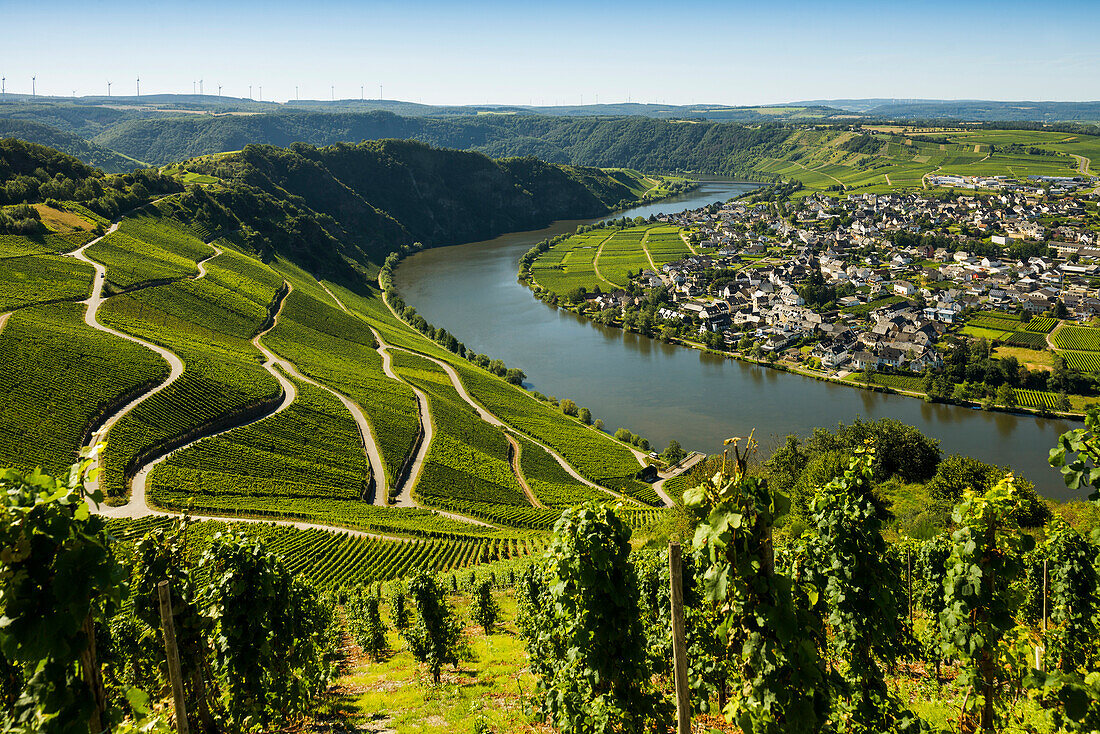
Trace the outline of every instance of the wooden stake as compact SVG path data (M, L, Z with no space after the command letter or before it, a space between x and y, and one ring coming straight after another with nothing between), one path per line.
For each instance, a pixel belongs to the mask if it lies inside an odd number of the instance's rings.
M82 625L82 630L87 638L87 645L80 655L80 667L84 681L92 696L94 703L94 708L89 719L89 730L91 734L99 734L104 730L105 694L101 673L97 660L94 626L94 621L90 610Z
M188 734L188 728L183 681L181 671L175 634L169 583L165 580L158 583L159 602L170 678L173 692L177 730L181 734Z
M678 543L672 542L669 546L670 586L674 669L677 709L677 734L690 734L691 726L691 702L688 688L685 632L681 559L681 549Z

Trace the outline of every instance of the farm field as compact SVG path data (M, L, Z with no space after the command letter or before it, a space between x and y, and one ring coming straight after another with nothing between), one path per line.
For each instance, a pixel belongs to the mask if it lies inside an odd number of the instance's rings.
M109 283L118 288L125 289L145 282L184 278L197 273L195 262L211 255L211 247L181 225L163 217L148 214L123 220L117 231L109 234L85 252L89 257L107 266Z
M83 299L89 295L94 274L92 266L70 257L43 254L0 259L0 313L38 303Z
M1100 329L1087 327L1063 325L1053 333L1052 338L1055 345L1060 349L1080 351L1100 351Z
M626 287L629 275L692 255L691 251L680 235L680 228L667 225L647 225L619 230L613 229L600 229L570 237L539 256L531 265L531 274L534 281L544 288L562 296L582 286L591 292L598 286L602 291Z

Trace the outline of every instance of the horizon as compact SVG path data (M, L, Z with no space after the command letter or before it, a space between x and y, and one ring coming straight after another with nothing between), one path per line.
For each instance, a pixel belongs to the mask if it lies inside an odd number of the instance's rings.
M62 26L41 24L29 5L9 10L10 27L29 28L7 41L0 65L7 93L29 95L34 76L36 97L106 96L110 80L112 97L132 96L140 75L142 95L189 94L201 78L206 95L250 99L276 102L387 99L442 106L575 106L597 102L683 105L772 106L811 100L890 99L904 100L1073 102L1100 100L1099 52L1075 49L1073 41L1100 31L1100 22L1085 1L1065 0L1044 6L1041 18L1024 2L972 2L961 7L934 0L918 10L845 0L822 11L814 3L796 2L781 9L698 0L671 13L654 3L583 5L573 0L530 9L490 0L459 7L433 0L394 7L334 0L304 8L286 2L262 5L251 0L199 1L185 7L147 7L128 0L101 7L64 0L54 7L69 20ZM117 36L127 53L104 55L104 41Z

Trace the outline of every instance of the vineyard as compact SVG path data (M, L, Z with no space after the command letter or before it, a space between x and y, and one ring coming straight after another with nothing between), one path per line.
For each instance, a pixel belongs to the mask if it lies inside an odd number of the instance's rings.
M901 390L919 392L923 392L923 380L920 376L896 374L873 373L871 384ZM863 384L864 378L863 373L851 373L844 379L849 382Z
M425 539L404 541L382 540L314 529L304 529L261 523L235 523L232 528L243 535L261 540L270 551L282 557L290 571L307 579L318 589L333 590L404 577L417 568L427 568L439 573L449 573L475 565L522 557L539 552L546 546L546 536L537 535L500 538ZM111 520L107 527L123 546L120 551L152 530L169 527L175 520L161 516L132 520ZM229 523L218 521L203 521L192 524L188 531L188 553L200 556L214 535L230 528Z
M1100 329L1088 327L1064 325L1053 333L1053 340L1056 346L1061 349L1084 351L1100 351Z
M1031 331L1018 331L1010 334L1004 341L1009 345L1018 346L1034 349L1045 349L1047 345L1045 333L1038 333Z
M67 303L27 308L12 315L0 333L0 459L2 465L28 470L38 466L53 472L71 464L89 428L128 395L166 379L169 367L162 359L145 348L92 329L83 322L83 305Z
M183 278L196 274L196 262L210 255L212 249L178 222L150 214L124 219L117 230L107 235L97 243L88 248L85 254L108 267L108 282L120 288L127 288L144 282Z
M279 508L288 516L296 516L292 506L300 504L311 519L334 522L324 516L329 509L352 507L357 500L370 505L370 466L361 446L358 429L351 415L335 396L323 389L297 381L297 397L287 410L251 425L203 440L187 449L175 453L150 475L148 496L151 503L179 510L193 505L199 512L207 508L221 512L243 509ZM334 520L354 523L354 518L344 514Z
M518 389L501 382L474 368L455 364L456 368L471 395L501 420L553 449L563 456L579 473L597 484L624 493L651 505L660 505L660 499L649 485L634 479L641 466L629 449L605 434L582 427L579 422Z
M1058 320L1050 317L1034 317L1023 327L1028 331L1046 334L1050 333L1058 325Z
M609 495L580 482L566 472L554 458L540 446L528 439L521 436L516 439L521 446L520 457L520 467L531 489L542 504L552 508L560 508L573 505L581 501L592 501L601 502L611 499Z
M1065 359L1068 366L1073 369L1082 372L1100 372L1100 353L1093 351L1065 351L1060 353Z
M1017 405L1025 407L1056 410L1057 409L1064 409L1059 407L1060 399L1058 393L1026 389L1014 388L1014 392Z
M411 451L419 429L419 415L416 399L410 387L385 376L373 336L363 321L342 312L322 290L319 296L305 291L302 278L290 272L295 288L287 297L278 326L265 337L265 344L281 356L292 361L306 375L346 395L362 408L370 423L381 455L387 480L391 487L400 468Z
M261 355L250 342L251 335L259 330L267 311L238 293L203 279L164 285L109 299L101 310L100 319L105 324L166 347L181 358L186 366L181 378L139 405L111 429L103 459L105 487L110 495L121 496L126 493L126 477L137 458L220 419L268 404L282 396L278 382L261 366Z
M89 294L94 273L92 266L72 258L56 255L29 255L24 257L0 259L0 312L21 308L38 303L85 299Z

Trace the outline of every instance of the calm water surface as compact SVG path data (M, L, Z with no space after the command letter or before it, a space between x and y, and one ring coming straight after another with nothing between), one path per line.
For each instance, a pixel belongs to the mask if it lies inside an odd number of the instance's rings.
M872 393L721 358L599 325L538 301L517 278L518 258L536 242L596 220L561 221L543 230L509 234L484 242L430 249L406 259L396 271L395 282L404 299L436 326L444 326L469 348L525 370L531 388L589 407L610 431L623 425L661 448L675 437L687 448L718 454L723 439L756 430L766 451L788 433L806 435L818 426L831 427L861 418L892 417L919 428L924 434L940 439L943 452L970 455L992 464L1009 465L1034 482L1045 495L1064 500L1073 496L1045 461L1059 434L1081 424L931 404L915 399ZM710 180L690 194L627 211L628 216L672 213L726 199L750 189L751 184Z

